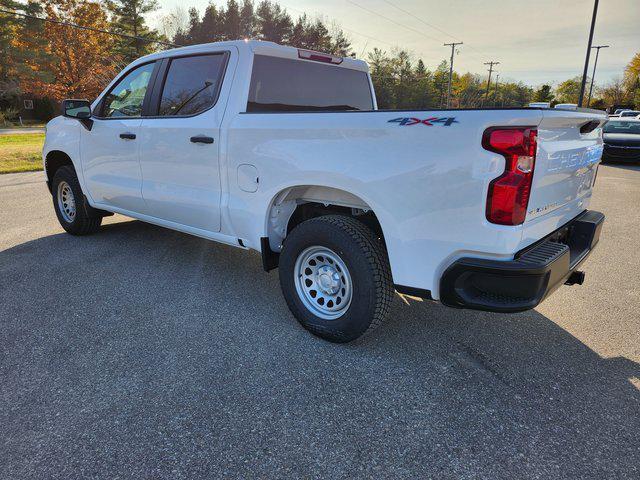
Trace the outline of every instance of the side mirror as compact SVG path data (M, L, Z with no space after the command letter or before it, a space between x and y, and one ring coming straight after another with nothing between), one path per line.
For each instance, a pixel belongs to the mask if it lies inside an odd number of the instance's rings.
M91 117L91 109L90 102L86 100L67 99L63 101L63 115L67 117L79 119L87 119Z
M90 102L87 100L68 99L63 101L63 114L65 117L78 119L87 130L91 130L93 125Z

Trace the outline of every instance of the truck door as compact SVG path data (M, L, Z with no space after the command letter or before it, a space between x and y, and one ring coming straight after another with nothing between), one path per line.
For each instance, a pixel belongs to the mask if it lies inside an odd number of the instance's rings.
M133 212L142 212L144 208L141 192L142 179L139 161L139 129L142 122L143 103L148 95L148 89L154 71L155 61L134 68L120 79L103 98L95 110L91 131L82 127L80 143L83 172L89 195L96 203Z
M182 225L213 232L220 231L220 216L221 184L219 158L220 140L220 129L228 92L221 96L221 88L230 57L230 52L220 51L164 59L156 81L150 107L150 117L143 118L140 130L142 185L142 192L148 215Z

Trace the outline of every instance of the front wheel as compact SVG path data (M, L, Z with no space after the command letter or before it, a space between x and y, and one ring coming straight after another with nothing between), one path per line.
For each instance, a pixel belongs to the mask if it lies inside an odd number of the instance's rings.
M383 243L368 227L353 218L331 215L308 220L300 224L287 236L280 257L279 271L281 287L289 308L298 321L310 332L332 342L343 343L356 339L380 325L387 316L393 296L393 289L389 264Z
M78 180L75 171L72 167L66 165L59 168L55 174L52 183L52 191L54 208L60 224L68 233L75 235L84 235L93 233L99 229L102 220L101 216L90 215Z

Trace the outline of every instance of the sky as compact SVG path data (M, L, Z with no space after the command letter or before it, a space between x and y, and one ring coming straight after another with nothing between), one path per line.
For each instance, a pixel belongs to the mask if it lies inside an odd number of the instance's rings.
M366 58L367 53L375 47L388 51L398 48L408 49L416 60L421 57L427 66L433 69L444 59L450 57L450 48L442 45L455 41L463 41L454 60L455 70L486 74L484 62L493 61L501 62L494 68L503 80L519 80L531 85L547 83L555 85L564 80L582 74L594 0L323 0L283 0L279 2L294 19L304 12L313 18L319 17L329 24L334 23L346 32L358 57ZM595 82L601 85L622 74L626 65L640 49L640 0L600 0L593 45L611 45L600 51ZM150 22L156 25L159 17L179 7L187 9L193 6L202 11L211 0L159 0L161 9L150 16ZM214 0L215 5L223 5L227 0ZM593 65L593 55L589 73Z

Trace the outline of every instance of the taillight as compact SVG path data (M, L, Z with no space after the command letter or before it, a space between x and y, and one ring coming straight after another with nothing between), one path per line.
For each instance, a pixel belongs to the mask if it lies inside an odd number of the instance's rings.
M322 53L308 50L298 49L298 57L302 59L310 60L315 61L326 63L338 64L342 63L343 59L342 57Z
M533 127L495 127L487 129L484 133L482 144L485 149L503 155L505 159L505 170L503 174L491 182L489 186L486 211L486 219L492 223L506 225L518 225L523 223L525 219L530 195L536 156L537 142L537 129Z

